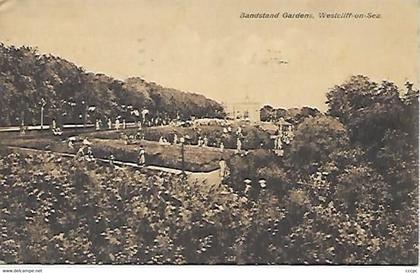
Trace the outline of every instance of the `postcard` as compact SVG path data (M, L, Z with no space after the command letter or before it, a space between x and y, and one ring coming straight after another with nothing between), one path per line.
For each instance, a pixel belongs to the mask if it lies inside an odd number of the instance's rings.
M149 265L245 265L231 270L247 270L256 265L286 266L293 271L296 265L323 265L360 266L400 265L408 273L416 272L418 263L419 131L419 0L362 1L308 0L173 0L67 0L1 0L0 5L0 267L4 272L40 272L53 269L43 266L96 266L95 271L107 266L129 265L141 270Z

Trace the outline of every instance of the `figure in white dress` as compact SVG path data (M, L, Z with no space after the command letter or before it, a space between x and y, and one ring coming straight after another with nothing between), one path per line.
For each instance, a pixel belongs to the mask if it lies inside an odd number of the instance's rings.
M95 124L95 128L96 130L100 130L100 124L99 119L96 119Z
M224 181L226 174L226 170L227 166L226 165L226 161L222 158L221 160L220 158L219 165L220 171L219 175L222 181L223 179Z
M116 119L115 124L115 129L118 130L120 129L120 123L119 119Z
M199 147L203 146L203 140L201 136L200 136L198 140L198 145Z
M240 153L242 148L242 142L240 138L238 136L237 141L237 152Z
M146 162L145 161L145 151L143 147L144 146L140 146L138 157L138 162L139 166L143 167L144 166Z

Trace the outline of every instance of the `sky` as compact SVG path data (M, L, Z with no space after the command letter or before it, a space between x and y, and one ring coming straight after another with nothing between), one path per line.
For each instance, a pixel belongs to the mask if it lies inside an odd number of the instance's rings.
M0 41L8 45L27 45L35 47L42 53L51 53L73 62L89 71L104 73L122 80L136 75L164 86L202 94L218 101L228 103L241 101L247 96L258 103L287 108L292 107L312 106L325 111L325 93L336 84L341 84L352 75L362 74L378 81L387 79L402 87L406 80L419 84L419 40L419 1L411 0L220 0L0 0ZM314 19L240 19L241 12L250 13L264 12L271 13L314 13ZM333 12L374 13L381 14L381 19L318 19L318 12Z

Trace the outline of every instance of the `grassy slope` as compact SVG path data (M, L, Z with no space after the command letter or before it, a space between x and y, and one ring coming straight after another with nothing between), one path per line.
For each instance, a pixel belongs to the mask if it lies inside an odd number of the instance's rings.
M149 165L154 165L180 169L182 168L181 157L181 149L180 145L162 145L156 142L148 141L142 141L146 152L146 160ZM108 139L89 139L93 144L93 152L96 157L103 158L108 158L111 153L115 156L116 160L131 162L137 162L137 157L139 145L125 145L122 140ZM195 146L185 145L185 169L191 171L203 171L205 172L214 170L218 168L218 164L221 154L219 150L215 148L203 148ZM6 145L47 150L65 153L75 153L80 144L75 144L76 149L72 151L68 148L66 143L54 138L46 138L42 139L3 139L1 142ZM225 150L225 156L233 155L233 151Z

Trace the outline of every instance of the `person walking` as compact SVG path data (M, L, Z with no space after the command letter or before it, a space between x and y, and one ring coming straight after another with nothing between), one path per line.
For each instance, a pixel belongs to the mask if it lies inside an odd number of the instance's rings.
M96 119L95 125L95 129L96 131L100 130L100 120L98 119Z
M224 151L224 144L222 140L220 143L220 152L223 153Z
M82 160L85 155L85 152L86 146L82 145L78 150L75 157L74 158L80 161L81 160Z
M94 161L95 159L93 153L92 148L89 144L89 146L87 146L86 159L88 161Z
M226 162L222 157L219 162L219 166L220 170L219 176L220 176L222 182L225 178L226 174Z
M118 130L120 129L120 122L118 118L117 118L115 122L115 129Z
M115 157L113 154L110 154L109 159L109 163L111 167L114 167L114 163Z
M204 136L203 142L203 146L206 147L208 146L208 140L207 136Z
M251 186L252 181L248 178L244 180L245 184L245 190L244 192L247 196L248 194L248 192L249 194L252 187Z
M22 136L26 134L26 128L22 120L22 124L20 126L20 135L22 135Z
M68 141L68 147L72 153L74 151L75 147L74 148L73 138L69 138Z
M237 139L237 153L241 153L242 146L242 142L239 136Z
M146 162L145 157L145 151L143 147L144 146L140 146L138 157L138 164L140 167L144 167Z

